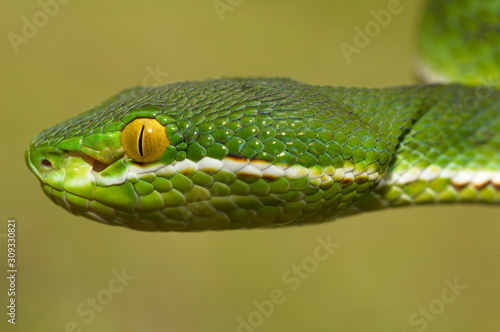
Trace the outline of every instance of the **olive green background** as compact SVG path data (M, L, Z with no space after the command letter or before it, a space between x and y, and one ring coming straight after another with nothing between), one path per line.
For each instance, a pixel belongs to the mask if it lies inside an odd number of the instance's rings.
M500 331L500 208L487 206L454 206L409 208L365 214L315 226L265 230L191 233L147 233L107 226L69 214L46 198L24 162L24 149L39 131L88 109L127 87L227 76L284 76L315 84L377 87L415 82L412 72L416 25L422 5L420 1L401 0L401 9L348 64L339 46L343 41L352 45L356 26L361 28L374 19L369 11L386 9L390 1L283 1L232 0L231 11L223 12L221 21L212 1L73 1L59 5L58 10L16 53L7 33L21 34L25 20L43 19L38 1L3 2L0 14L1 39L1 116L0 267L0 331L64 331L70 321L83 331L238 331L237 317L252 318L257 331ZM17 325L7 324L6 242L7 218L17 218ZM265 303L274 289L282 290L285 300L265 316L256 313L254 301ZM326 259L312 266L318 237L341 244ZM310 271L293 292L282 276L305 262ZM446 280L454 282L467 286L450 304L440 301ZM426 323L410 325L409 316L430 305L440 313ZM122 271L135 278L110 298L110 281L115 288L113 271ZM105 304L94 315L77 313L77 308L90 309L85 303L98 295ZM150 74L158 69L161 75Z

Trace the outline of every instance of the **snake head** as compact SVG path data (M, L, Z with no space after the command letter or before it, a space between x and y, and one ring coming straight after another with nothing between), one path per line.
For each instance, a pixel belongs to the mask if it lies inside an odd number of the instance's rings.
M158 187L162 187L161 179L155 182L151 180L157 170L172 162L175 149L171 146L166 153L169 142L166 138L165 127L154 118L161 112L161 108L143 104L137 105L143 94L148 92L148 88L135 88L123 92L102 105L43 131L33 139L25 154L27 165L40 181L44 192L57 204L77 215L81 215L98 221L115 225L125 225L123 221L137 218L136 211L156 211L159 195L154 190L153 182ZM142 223L142 229L148 228ZM150 180L143 181L144 177Z
M182 82L154 88L136 88L123 92L100 106L44 131L33 140L25 155L28 165L41 182L44 192L57 203L73 213L112 225L120 225L142 230L193 230L265 227L316 222L343 213L358 197L376 186L390 159L390 147L378 134L347 108L333 101L319 88L284 79L223 79L199 82Z

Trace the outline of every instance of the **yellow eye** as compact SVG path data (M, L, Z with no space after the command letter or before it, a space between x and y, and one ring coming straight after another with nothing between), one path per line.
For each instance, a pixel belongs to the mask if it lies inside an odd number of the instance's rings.
M156 119L146 118L138 118L127 124L121 133L121 145L126 155L134 161L142 163L153 162L162 156L169 143L164 126L159 123Z

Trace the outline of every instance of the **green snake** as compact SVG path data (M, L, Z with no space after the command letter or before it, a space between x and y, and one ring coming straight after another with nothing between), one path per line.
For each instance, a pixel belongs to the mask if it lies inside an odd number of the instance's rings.
M217 230L314 224L365 211L420 204L451 203L500 203L500 90L492 87L500 75L499 29L500 5L498 1L483 2L465 1L432 1L423 19L420 43L421 72L436 78L464 82L369 89L309 85L283 78L241 78L180 82L158 87L138 87L124 91L101 105L42 132L32 141L26 152L27 165L40 181L44 192L56 203L73 213L108 224L149 231L184 231ZM458 30L464 38L454 36Z

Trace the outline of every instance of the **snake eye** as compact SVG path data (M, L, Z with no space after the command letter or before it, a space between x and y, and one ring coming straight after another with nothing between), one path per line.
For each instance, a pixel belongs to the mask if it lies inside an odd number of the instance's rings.
M142 163L153 162L162 156L169 143L164 126L159 123L156 119L146 118L138 118L127 124L121 132L121 145L126 155L134 161Z

